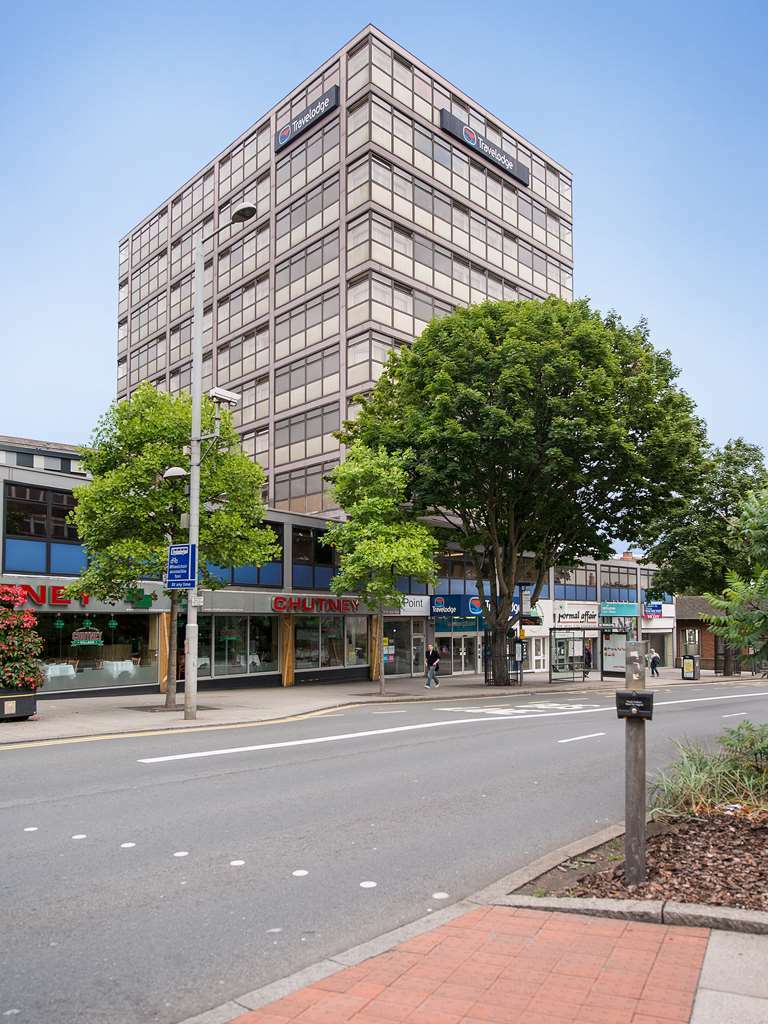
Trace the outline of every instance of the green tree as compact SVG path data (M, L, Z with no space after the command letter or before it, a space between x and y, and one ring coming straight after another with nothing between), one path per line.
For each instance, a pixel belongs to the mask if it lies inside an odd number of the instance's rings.
M346 423L343 438L392 452L412 451L406 495L416 516L439 516L449 538L460 544L473 560L486 620L492 632L494 682L508 681L504 637L519 615L514 609L518 568L524 552L534 556L536 575L531 601L536 603L550 566L572 564L583 556L608 557L614 537L634 541L649 521L671 505L675 487L685 486L698 460L705 433L688 396L675 384L678 373L667 353L654 350L645 323L628 329L614 313L603 317L585 301L570 303L552 298L542 302L485 302L431 322L413 345L395 354L355 421Z
M750 532L745 521L742 530L736 528L744 500L751 491L764 485L768 479L762 450L740 438L728 441L723 447L709 450L700 465L698 474L690 479L686 488L676 487L678 499L650 521L644 533L647 544L646 559L658 566L654 579L654 592L702 595L708 592L720 593L726 585L726 573L730 570L741 572L747 569L749 557L742 537Z
M186 482L183 478L163 480L163 472L173 465L189 470L188 448L191 424L191 398L185 393L174 397L143 383L129 400L114 403L98 423L89 445L82 449L82 463L92 480L74 490L76 504L70 518L87 553L88 567L66 591L72 597L85 593L111 603L125 598L143 580L160 579L165 570L168 543L186 543L189 534L181 519L190 513ZM229 413L223 410L217 434L215 405L206 397L203 401L203 435L208 435L201 470L201 514L198 565L203 587L215 588L222 585L209 571L209 565L227 568L245 564L261 564L278 555L279 545L273 530L262 526L264 508L262 500L263 470L243 453ZM178 615L182 597L180 591L169 591L171 606L167 707L176 706L176 643Z
M733 564L740 567L728 569L725 573L725 585L718 592L705 594L709 602L721 615L708 618L713 630L726 641L727 649L739 650L745 647L753 649L755 661L764 664L768 661L768 487L744 496L739 517L733 522L730 533L734 549Z
M331 581L331 588L336 594L356 593L368 607L378 609L378 639L377 646L380 693L385 693L383 654L383 613L386 608L402 608L404 595L396 586L398 576L412 576L426 584L434 583L436 576L435 553L437 541L426 524L415 521L404 507L411 455L407 450L388 453L382 448L372 449L359 442L351 445L344 460L330 475L336 500L347 515L346 521L332 524L323 536L323 543L332 546L339 554L339 569Z

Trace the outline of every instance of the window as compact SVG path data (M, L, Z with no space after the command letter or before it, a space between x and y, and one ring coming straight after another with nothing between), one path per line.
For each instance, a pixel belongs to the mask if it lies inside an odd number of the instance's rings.
M219 241L222 245L247 227L253 227L253 220L232 224L231 215L236 208L244 203L254 204L257 210L255 219L259 220L269 212L271 200L270 183L270 174L266 173L246 186L219 206Z
M557 567L555 571L555 599L575 601L597 601L597 576L595 564L576 567Z
M369 320L377 322L402 332L411 339L419 335L430 320L448 314L455 307L452 303L440 301L425 293L401 286L389 279L377 274L369 274L348 284L347 313L347 323L350 328Z
M278 307L305 294L338 276L339 272L339 236L337 231L325 238L313 244L277 266L275 270L275 305Z
M201 236L204 240L204 253L206 257L212 253L213 247L213 216L209 216L177 239L171 246L171 278L176 277L193 266L195 245Z
M293 552L292 584L295 588L328 590L335 566L334 550L321 542L325 531L319 529L293 526Z
M132 386L153 376L166 366L166 345L165 334L136 350L131 354L130 381Z
M241 440L241 446L243 451L254 461L260 464L263 468L267 468L269 464L269 429L265 427L258 430L251 431L242 435Z
M131 240L131 247L132 261L134 265L140 263L152 252L162 245L166 244L168 236L167 227L167 209L163 209L156 214L133 234ZM123 261L121 248L121 266Z
M219 193L222 197L247 179L261 167L269 163L271 144L271 128L269 122L256 130L245 140L235 147L219 161Z
M218 273L218 288L224 289L256 271L269 260L270 234L269 222L256 230L238 237L237 241L219 254Z
M266 563L262 566L246 565L233 568L226 568L208 565L208 570L227 586L254 587L283 587L283 565L282 552L276 561ZM271 522L265 522L264 526L270 527L276 535L281 547L283 543L283 524Z
M3 568L5 572L24 572L59 575L78 575L85 567L86 561L84 551L78 542L75 528L66 520L74 505L74 499L71 493L42 488L6 483L4 493L5 513L4 518L5 528Z
M129 241L124 241L119 247L119 269L118 276L120 280L125 276L128 270L130 253Z
M172 284L170 292L170 319L173 321L192 311L194 300L194 271ZM211 260L204 265L204 301L210 301L213 293L213 261Z
M298 615L295 619L295 636L296 670L348 667L366 665L368 661L367 619L363 616L321 615Z
M266 325L247 333L219 347L218 352L218 384L225 384L251 373L255 370L267 366L269 362L269 331Z
M339 410L338 403L329 405L282 420L275 424L275 465L277 466L339 451L340 443L333 433L340 428Z
M292 146L288 154L277 161L275 175L275 201L279 204L309 185L325 172L330 170L338 164L340 155L339 142L339 122L336 118L331 124L312 133L308 139L301 144ZM282 120L278 116L277 123Z
M164 327L167 319L167 295L163 292L139 308L132 314L130 324L130 337L131 345L137 344Z
M648 595L648 591L652 589L655 571L641 568L639 571L640 575L640 600L643 604L649 601ZM662 603L673 603L673 596L667 593L662 593L660 599Z
M140 302L167 282L168 274L168 259L167 252L163 251L131 276L131 303Z
M34 468L34 455L31 453L25 453L17 452L15 455L15 465L19 467L28 468Z
M121 320L118 325L118 341L117 346L119 355L127 351L128 345L128 325L127 319Z
M374 331L369 331L364 334L349 339L347 343L347 387L353 387L378 380L391 353L399 347L399 343L392 338Z
M212 206L214 193L214 171L210 170L206 174L190 185L171 203L171 230L174 235Z
M224 298L219 301L217 313L218 335L222 337L234 331L239 330L254 321L267 315L269 311L269 278L268 274L231 292Z
M239 405L233 409L232 415L234 424L238 427L269 416L269 379L265 377L258 380L251 381L238 386L241 397Z
M296 245L300 244L308 237L337 221L339 217L339 181L338 176L305 194L302 198L279 213L276 218L276 255L279 255Z
M275 478L275 507L278 509L311 514L325 512L336 508L330 489L330 485L325 478L338 463L332 461L316 466L294 470L277 474Z
M332 291L275 318L275 359L279 360L311 346L337 336L339 332L339 291Z
M178 324L171 328L170 335L170 363L174 364L180 360L191 356L192 326L194 322L190 319ZM212 309L210 305L204 312L203 321L203 348L210 347L212 336Z
M291 117L301 112L315 100L334 85L338 85L340 80L339 73L339 65L337 62L318 75L306 86L298 91L277 110L276 123L280 125Z
M634 602L638 601L637 586L637 569L633 566L604 566L600 566L601 600L615 602Z
M170 373L168 390L172 394L179 394L182 390L191 391L191 363L173 369ZM212 357L210 352L203 355L202 372L202 390L204 394L213 387Z
M275 374L275 410L277 413L339 392L339 348L332 348L316 354L277 370Z

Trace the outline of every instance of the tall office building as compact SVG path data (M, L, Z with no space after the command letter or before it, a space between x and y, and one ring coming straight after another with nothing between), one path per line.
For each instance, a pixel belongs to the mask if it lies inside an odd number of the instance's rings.
M367 27L125 236L119 243L118 397L126 396L143 380L175 393L189 387L193 289L193 243L201 234L207 240L203 386L223 386L242 395L236 417L245 448L268 472L268 506L300 514L332 512L323 476L340 456L334 433L349 413L352 397L373 387L390 350L415 338L430 319L461 305L493 298L572 297L571 177L568 171L373 26ZM231 224L231 211L245 201L256 204L257 216L244 224Z

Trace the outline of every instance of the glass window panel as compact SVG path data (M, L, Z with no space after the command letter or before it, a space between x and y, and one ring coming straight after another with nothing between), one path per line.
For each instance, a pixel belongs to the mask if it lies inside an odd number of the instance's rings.
M320 664L320 616L298 615L295 619L295 653L296 669L307 669L318 668Z

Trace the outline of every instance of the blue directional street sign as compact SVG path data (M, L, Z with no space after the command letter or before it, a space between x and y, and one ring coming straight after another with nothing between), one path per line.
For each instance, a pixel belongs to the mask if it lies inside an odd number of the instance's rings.
M169 545L168 552L167 576L165 585L167 589L194 589L197 584L196 557L196 545L185 544Z

